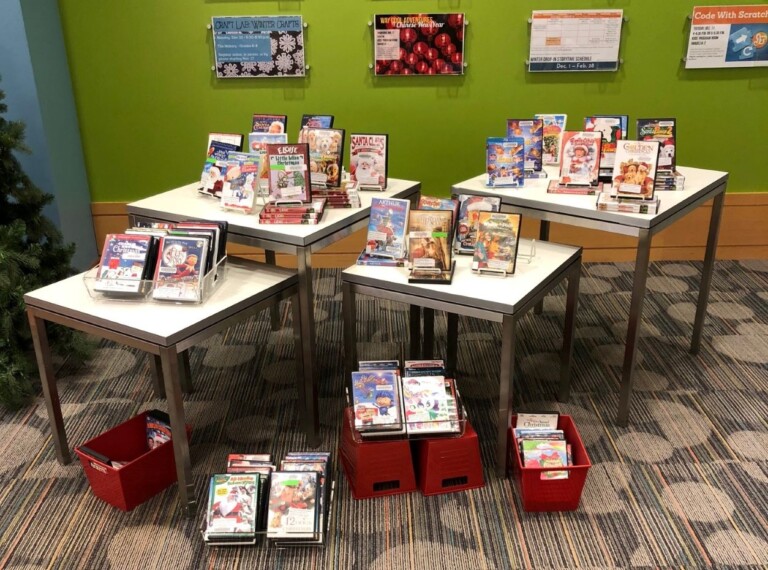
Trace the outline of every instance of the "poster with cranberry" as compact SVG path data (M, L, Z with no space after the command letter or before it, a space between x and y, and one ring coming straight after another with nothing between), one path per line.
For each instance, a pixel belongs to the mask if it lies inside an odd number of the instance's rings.
M462 75L464 71L464 50L465 18L463 13L435 13L433 14L379 14L375 16L374 40L375 75Z

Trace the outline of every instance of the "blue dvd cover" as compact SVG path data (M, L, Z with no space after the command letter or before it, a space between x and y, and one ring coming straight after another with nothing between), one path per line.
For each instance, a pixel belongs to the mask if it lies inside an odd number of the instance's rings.
M371 205L371 211L365 252L371 255L390 257L397 259L404 258L406 254L406 234L411 201L405 199L385 198L373 197Z
M505 138L489 137L486 144L486 160L487 186L496 187L520 187L524 185L524 139L520 137L509 137Z
M543 121L540 119L507 119L507 137L521 137L525 139L524 160L524 169L530 171L541 171L542 167L543 147Z

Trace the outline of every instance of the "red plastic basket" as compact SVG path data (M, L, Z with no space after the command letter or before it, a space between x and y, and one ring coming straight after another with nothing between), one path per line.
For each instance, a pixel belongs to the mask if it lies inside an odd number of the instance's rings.
M426 496L484 487L484 481L478 436L469 422L465 420L463 434L459 437L424 439L414 441L415 461L417 468L417 477L420 490Z
M563 430L567 442L571 444L573 465L569 467L539 468L529 468L523 467L514 437L514 433L510 428L509 433L510 448L515 475L520 487L523 507L526 512L572 511L578 508L582 492L591 463L579 433L571 417L566 415L560 415L557 429ZM542 479L542 474L548 471L568 471L568 479ZM516 424L516 416L512 417L512 425Z
M128 461L123 467L116 469L83 452L78 446L75 450L83 467L94 495L117 508L128 512L177 481L172 440L157 446L151 450L147 450L146 411L100 435L82 445L113 460ZM191 435L191 426L186 426L187 436Z
M363 441L353 430L352 408L345 408L339 452L341 463L348 480L352 494L355 499L363 499L414 492L417 488L410 442L404 439L385 441Z

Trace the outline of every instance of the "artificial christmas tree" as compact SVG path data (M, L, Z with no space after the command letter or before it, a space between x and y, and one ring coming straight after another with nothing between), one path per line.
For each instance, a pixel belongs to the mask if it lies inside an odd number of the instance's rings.
M36 376L36 363L23 298L25 293L73 274L70 264L75 244L65 244L60 232L42 211L54 198L36 187L24 172L14 152L30 152L24 144L24 124L7 120L3 117L8 107L3 103L6 94L0 89L0 404L8 408L16 408L24 404L35 391L33 380ZM49 326L49 341L55 353L76 359L85 359L90 347L84 336L69 329Z

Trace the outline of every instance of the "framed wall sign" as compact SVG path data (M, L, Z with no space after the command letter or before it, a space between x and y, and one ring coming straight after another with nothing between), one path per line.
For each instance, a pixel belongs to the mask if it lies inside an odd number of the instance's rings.
M685 67L690 68L731 68L768 66L768 4L756 5L696 6L693 10Z
M462 75L464 71L464 47L465 19L463 13L437 13L433 14L379 14L374 17L374 63L376 75Z
M301 16L242 16L240 17L213 17L211 27L213 35L215 66L216 75L220 78L264 77L305 77L304 25Z
M624 10L606 10L544 10L532 12L530 46L528 65L528 71L533 72L583 71L617 71L619 64L619 49Z

